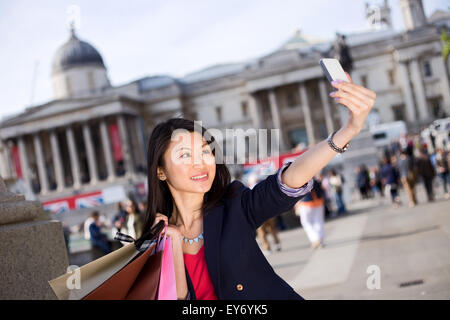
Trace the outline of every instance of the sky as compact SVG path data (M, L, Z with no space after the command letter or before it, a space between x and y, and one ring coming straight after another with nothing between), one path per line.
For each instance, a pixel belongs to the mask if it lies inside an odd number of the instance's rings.
M327 40L333 39L336 32L345 33L361 32L368 29L365 18L365 2L381 4L382 0L221 0L179 0L81 1L51 0L32 1L18 0L0 0L0 118L21 112L27 107L53 100L53 92L51 84L51 63L56 50L69 39L68 9L72 4L80 7L80 20L77 32L79 38L92 44L101 54L107 68L110 81L113 86L124 84L146 76L159 75L182 76L216 64L238 62L262 56L275 50L285 42L299 29L305 36ZM449 10L449 0L424 0L425 13L429 17L436 9ZM403 21L398 0L389 0L395 30L403 30Z

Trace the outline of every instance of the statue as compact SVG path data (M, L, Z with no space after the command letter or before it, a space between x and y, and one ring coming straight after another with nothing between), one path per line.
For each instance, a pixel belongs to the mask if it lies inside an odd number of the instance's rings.
M348 47L346 44L345 39L345 35L342 35L338 33L336 34L337 38L333 45L334 53L334 58L338 60L341 64L344 70L350 74L352 70L353 66L353 61Z

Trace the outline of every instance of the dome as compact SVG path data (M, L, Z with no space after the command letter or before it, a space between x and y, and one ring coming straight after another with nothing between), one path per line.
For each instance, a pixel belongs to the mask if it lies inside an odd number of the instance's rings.
M71 36L68 42L67 42L58 49L54 57L52 67L52 73L56 73L62 71L75 67L83 66L87 65L98 66L105 68L102 58L100 54L93 46L88 43L84 41L79 40L75 33L73 29L71 31Z

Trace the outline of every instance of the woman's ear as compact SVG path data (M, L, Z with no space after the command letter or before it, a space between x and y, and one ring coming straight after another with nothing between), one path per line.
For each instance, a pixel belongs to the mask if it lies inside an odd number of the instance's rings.
M158 180L159 179L162 181L166 180L166 176L163 171L161 167L158 166L157 171Z

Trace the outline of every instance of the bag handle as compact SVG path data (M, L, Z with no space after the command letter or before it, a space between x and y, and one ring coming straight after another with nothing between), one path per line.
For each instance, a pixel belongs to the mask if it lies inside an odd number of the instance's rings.
M157 244L159 244L161 236L162 231L165 225L164 221L162 220L156 224L153 228L136 240L132 237L123 233L117 232L114 239L125 242L133 242L137 250L142 252L149 248L157 239ZM158 234L158 239L155 238Z

